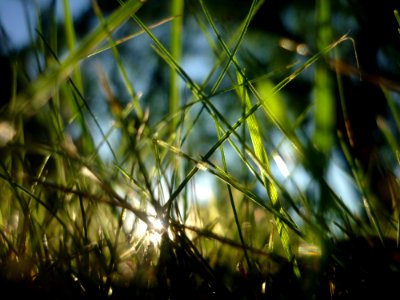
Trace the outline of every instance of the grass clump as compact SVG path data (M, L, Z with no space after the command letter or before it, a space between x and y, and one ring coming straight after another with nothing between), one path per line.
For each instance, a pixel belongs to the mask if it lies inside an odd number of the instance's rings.
M314 53L305 45L270 37L277 47L270 52L293 48L284 64L270 71L246 67L252 52L246 48L257 40L257 31L250 26L265 3L254 0L231 30L226 30L205 0L191 3L175 0L160 19L148 21L147 3L140 1L120 1L109 11L102 2L93 1L90 11L97 24L82 36L70 11L69 2L64 0L62 27L56 22L56 2L46 11L38 10L36 37L26 50L30 63L25 65L23 53L7 56L11 90L1 111L0 132L0 269L2 290L16 296L34 296L65 299L80 298L211 299L226 297L237 299L345 299L357 296L382 296L393 291L399 278L398 243L398 151L399 117L395 85L362 72L338 58L341 48L354 42L347 33L336 38L327 23L331 17L330 5L319 0L315 14L319 25ZM378 163L385 154L393 164L386 169L386 185L374 185L372 173L357 158L347 107L345 81L362 75L367 82L381 91L387 104L389 117L381 115L375 120L385 141L376 154ZM185 39L189 39L192 29L207 45L211 63L205 67L207 74L200 81L185 64ZM298 82L311 86L313 100L296 102L289 90ZM347 178L355 198L356 208L334 186L338 175ZM347 130L335 128L337 114L345 120ZM382 186L389 204L381 204L379 190ZM134 62L137 49L147 60ZM338 166L336 178L331 179L329 169Z

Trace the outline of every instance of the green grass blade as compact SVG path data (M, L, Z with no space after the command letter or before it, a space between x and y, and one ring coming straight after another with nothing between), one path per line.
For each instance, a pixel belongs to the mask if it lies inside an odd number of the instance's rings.
M114 43L112 44L108 43L108 45L102 47L97 49L87 56L87 58L89 58L96 55L120 45L135 38L140 36L146 32L143 30L139 30L139 31L114 41ZM168 17L166 18L165 18L160 21L148 26L151 29L153 29L171 21L175 18L173 17Z
M94 0L93 5L95 13L100 22L103 26L104 30L108 35L108 41L118 68L124 84L127 91L129 95L132 100L133 106L137 115L139 119L143 119L143 112L139 102L139 97L136 92L133 86L128 77L127 72L125 68L118 50L116 46L116 43L112 37L106 21L103 16L100 8Z
M323 61L318 61L316 65L314 81L315 107L314 117L315 121L315 131L313 139L316 147L321 152L327 157L332 147L334 138L335 108L332 86L332 80L330 75L330 71L327 64ZM330 20L331 20L330 0L319 0L317 3L317 16L319 27L318 25L317 38L317 47L319 51L323 51L324 48L331 43L332 36ZM328 58L326 54L324 54L324 58Z
M64 16L64 30L66 37L66 42L68 50L71 52L76 48L76 37L74 25L74 21L72 15L70 7L69 2L68 0L63 0ZM83 91L83 87L82 76L79 66L77 66L74 70L73 72L72 79L75 83L80 91Z
M399 27L398 26L398 31L400 34L400 15L398 10L396 8L394 11L395 18L397 22Z
M17 102L16 113L22 112L28 114L35 114L42 106L46 104L57 88L67 78L80 62L83 59L90 55L97 46L108 37L109 33L105 31L102 25L100 25L94 30L80 43L78 47L68 54L66 58L62 61L60 65L48 71L31 84L23 94L19 95ZM132 15L136 13L141 7L143 3L137 0L129 0L109 16L105 21L110 32L114 31Z
M256 11L256 5L257 1L253 1L248 14L245 20L243 27L242 27L238 38L233 50L230 52L229 48L222 38L215 24L211 15L208 10L204 4L204 1L200 0L201 7L206 17L208 22L221 45L225 53L228 57L228 61L220 74L218 78L215 82L211 90L211 94L215 93L220 84L225 76L231 63L233 63L238 71L241 72L241 68L238 65L234 58L242 42L251 20L254 15ZM263 1L259 4L261 5Z
M397 132L400 132L400 112L398 106L395 101L393 97L386 88L382 87L382 92L383 90L386 100L387 100L390 111L393 117L397 128Z
M268 98L261 97L254 88L255 87L250 86L251 91L255 94L259 102L255 104L247 111L245 115L232 125L229 128L224 134L207 152L203 157L202 161L206 162L225 141L229 139L232 134L236 134L236 130L252 115L262 106L269 117L274 120L274 117L265 103ZM320 58L322 54L330 51L341 43L347 40L347 36L343 36L338 40L328 46L321 52L319 52L310 58L302 65L290 75L285 78L272 89L271 94L276 93L296 78L301 73L308 68ZM186 176L182 182L178 185L176 189L171 195L165 206L166 209L172 205L172 203L190 180L195 175L200 168L196 165ZM200 96L205 97L199 87L189 78L184 78L193 85L194 92L200 94ZM275 121L274 123L278 125L282 130L286 136L290 137L292 142L298 138L293 137L293 134L284 129ZM294 146L298 151L302 149L300 142L296 142ZM175 67L185 76L186 74L180 70L179 66ZM138 23L143 25L145 30L145 26L141 21L137 19ZM301 156L305 152L300 152Z
M389 125L387 123L382 117L380 117L377 119L377 123L378 127L382 133L385 138L387 143L391 150L394 156L398 155L399 147L399 142L398 142L395 136L392 132Z
M181 44L183 27L184 1L182 0L172 0L171 5L171 13L174 19L171 23L171 48L170 52L174 60L179 64L181 57L182 48ZM169 114L174 115L179 108L180 104L180 93L179 74L173 69L175 68L170 68L169 101ZM175 132L178 126L178 119L173 117L171 124L170 132L173 133Z
M192 169L184 180L174 193L178 194L190 180L198 170L207 171L214 175L225 183L234 188L242 193L252 201L259 206L267 210L272 213L284 223L293 231L300 236L302 236L302 233L290 218L286 215L284 215L272 205L268 205L265 201L256 195L241 183L240 180L235 179L233 176L222 169L214 165L206 159L204 157L199 160L192 157L186 153L175 147L159 139L153 140L160 146L167 149L172 152L179 156L184 158L189 161L195 163L195 168ZM170 199L175 199L176 195L171 195ZM215 151L220 148L219 146ZM270 176L269 174L266 176Z
M270 168L268 156L264 146L261 131L256 117L253 113L247 120L247 123L255 154L264 167L269 171ZM282 221L278 217L275 220L284 250L289 260L293 262L295 275L300 277L300 271L298 268L296 259L294 257L289 235L288 229ZM278 198L278 191L275 185L268 178L262 168L260 170L262 174L263 182L273 207L280 211L284 216L286 213L280 205ZM252 106L251 101L246 89L247 84L245 84L244 79L238 71L237 75L238 79L238 84L242 87L238 92L243 105L246 111L250 110Z
M372 205L373 201L372 200L375 196L371 192L368 186L364 183L368 182L367 176L363 172L361 167L358 162L354 159L348 146L345 142L343 138L343 134L339 132L339 138L342 149L346 159L350 166L353 176L362 196L362 202L366 213L371 223L374 227L378 235L382 242L384 241L384 235L380 224L380 220L377 217Z

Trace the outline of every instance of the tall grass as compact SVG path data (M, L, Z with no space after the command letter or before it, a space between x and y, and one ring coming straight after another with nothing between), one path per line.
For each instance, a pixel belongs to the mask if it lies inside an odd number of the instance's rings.
M330 261L337 243L345 239L378 237L385 245L399 236L398 206L390 213L380 208L368 184L368 177L351 154L347 141L351 132L335 132L334 94L334 72L342 44L353 43L347 35L333 40L329 27L330 14L329 1L318 1L316 15L319 25L315 54L293 54L296 62L289 61L283 68L256 78L250 77L241 55L252 21L264 1L253 1L241 23L231 31L225 32L204 1L196 3L195 23L209 43L214 63L203 82L196 82L182 65L183 39L190 34L186 20L191 17L193 5L184 10L183 1L172 0L170 14L150 25L140 17L146 2L128 0L110 14L105 14L95 0L91 5L98 24L79 41L68 1L63 1L64 23L59 29L54 22L49 31L40 24L46 16L38 15L37 41L32 41L31 51L37 58L37 74L30 75L18 57L12 63L12 97L1 111L0 210L0 257L2 286L15 295L25 292L18 285L24 284L28 291L46 297L141 297L150 299L196 297L200 299L228 297L238 298L285 297L337 296L340 287L328 271L338 260ZM163 103L155 103L160 111L149 110L148 98L137 88L121 46L143 42L162 63L161 71L168 69L169 90L164 91ZM327 169L337 151L348 165L342 168L362 203L361 213L351 209L327 178ZM387 141L387 150L397 169L399 146L396 138L399 128L399 111L389 85L381 84L396 126L391 127L383 117L376 120ZM285 97L286 87L308 73L314 72L312 83L315 98L299 111L288 109L291 104ZM116 79L105 68L97 68L93 83L90 71L100 55L116 67ZM294 177L298 169L317 192L315 196ZM199 202L199 189L210 189L213 196L204 203ZM169 46L156 30L170 27ZM392 201L397 205L398 179L394 178ZM337 84L340 93L342 71L337 67ZM213 186L202 187L199 183L207 176ZM313 125L313 135L307 135L308 123ZM123 88L122 92L114 88L117 80ZM122 24L124 31L125 37L117 34ZM97 99L88 97L94 88ZM342 112L346 114L345 103L342 96ZM100 153L104 150L109 154L106 158ZM55 8L50 17L55 18Z

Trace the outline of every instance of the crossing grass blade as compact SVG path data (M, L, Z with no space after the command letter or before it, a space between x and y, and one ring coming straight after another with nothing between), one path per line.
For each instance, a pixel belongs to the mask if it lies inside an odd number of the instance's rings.
M264 1L251 1L243 21L225 31L221 29L217 15L203 1L193 2L174 0L167 4L169 15L156 24L136 14L145 1L118 1L122 5L107 17L94 0L91 6L100 25L79 44L68 0L64 0L64 24L56 23L56 0L50 10L51 26L43 28L44 16L38 15L38 40L33 47L39 78L31 83L23 64L13 64L12 98L8 106L11 119L1 120L0 134L11 133L11 137L1 137L0 184L3 199L0 203L0 280L16 279L14 270L25 270L16 277L55 291L56 296L70 289L70 280L78 291L72 295L120 299L128 297L177 298L191 297L186 288L193 287L193 294L206 298L236 298L235 291L239 291L238 298L269 298L268 289L278 283L306 282L307 296L314 292L308 276L324 280L315 284L317 290L323 284L329 297L334 297L336 278L326 279L324 265L336 238L375 234L384 242L387 230L400 236L398 215L383 220L373 205L376 199L365 183L369 178L361 170L339 132L342 150L349 166L345 174L361 195L366 216L359 216L350 210L324 175L316 176L309 149L315 146L327 156L334 147L332 120L328 115L333 82L328 73L330 52L349 39L346 34L332 43L330 28L318 27L317 53L275 70L259 70L261 77L251 78L245 59L252 20ZM163 85L153 82L163 99L163 110L144 110L132 81L128 77L130 64L118 46L128 40L135 42L151 42L157 58L156 80L162 75ZM199 84L181 62L185 49L181 44L190 7L197 4L198 18L195 23L208 41L213 61L203 82ZM97 100L105 100L103 108L111 125L105 130L101 113L91 109L83 75L89 59L100 53L96 60L109 59L118 75L115 82L106 68L98 72L99 82L89 82L104 90L94 94ZM397 135L400 125L396 99L383 87L394 125L379 117L378 125L387 143L384 148L394 163L399 163ZM306 76L315 93L315 101L293 112L286 98L286 86ZM113 32L131 16L141 30L118 40ZM332 16L328 7L332 2L317 1L317 19L325 25ZM287 175L277 173L276 157L284 158L285 147L289 148ZM292 170L299 170L323 195L314 196ZM158 37L153 28L171 20L171 34ZM326 214L319 214L315 206L322 196L331 199ZM123 97L128 93L129 103L125 108L115 86L122 87ZM198 188L213 194L204 202L199 200ZM318 249L302 253L301 246L309 241ZM98 153L106 145L112 156L103 160ZM63 60L58 59L61 44L70 51ZM17 95L18 84L28 85L24 93ZM305 73L313 67L316 75L311 81ZM306 133L310 123L315 125L315 136ZM119 135L116 143L110 143L112 134ZM154 100L144 92L143 96L152 105ZM131 40L139 34L147 35L145 39ZM205 175L205 187L196 185ZM29 119L43 126L29 126ZM334 260L334 277L339 266ZM62 28L64 42L57 33ZM161 221L161 227L155 226L154 221ZM40 134L29 132L39 128Z
M268 170L270 169L268 156L264 145L260 128L256 117L253 113L247 120L247 123L254 151L256 156L264 167ZM296 259L293 254L288 228L286 226L278 217L275 220L282 244L289 261L293 262L295 275L299 277L301 276ZM282 215L286 214L279 202L278 196L278 191L274 184L267 177L262 168L260 168L262 175L263 182L273 207L278 210ZM238 80L238 85L242 87L238 92L246 113L250 110L252 106L250 98L246 88L247 84L241 74L237 72Z
M64 16L64 31L66 36L65 41L67 45L68 51L72 52L77 46L76 38L76 34L74 26L74 22L70 7L69 1L67 0L63 0ZM72 79L75 83L76 84L78 89L82 91L83 89L82 74L80 70L79 66L77 66L72 73ZM55 25L54 28L58 28Z
M102 14L101 10L95 0L93 6L96 16L100 20L100 24L103 26L104 32L108 33L107 40L108 38L109 46L112 51L114 59L116 63L120 73L121 77L129 96L130 96L130 100L137 115L140 120L143 119L144 114L139 102L139 97L128 77L126 69L123 63L115 42L108 27L107 23Z
M57 66L48 70L29 86L23 94L19 95L17 101L14 113L24 113L30 115L34 114L44 105L45 105L63 81L67 79L80 62L93 52L94 49L103 41L108 38L110 32L115 30L140 9L143 3L137 0L129 0L123 5L109 16L105 21L109 32L104 31L103 25L100 25L83 39L77 48L68 54L66 58Z

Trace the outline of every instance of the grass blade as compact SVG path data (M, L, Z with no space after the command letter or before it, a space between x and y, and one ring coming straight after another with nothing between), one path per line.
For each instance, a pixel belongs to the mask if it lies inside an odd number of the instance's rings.
M183 27L184 1L182 0L172 0L171 7L171 13L174 19L171 23L171 55L174 60L179 64L181 57L181 51L182 53L181 44ZM179 74L173 69L175 68L170 68L170 72L169 99L169 114L174 115L179 108L180 104L180 93ZM171 123L171 127L170 132L172 133L176 131L178 118L173 118Z
M108 37L109 33L105 31L102 25L100 25L94 30L82 41L78 47L68 54L66 58L62 61L60 65L48 71L31 84L23 94L19 95L14 113L20 113L22 112L31 115L36 113L42 106L46 104L57 88L66 79L82 60L92 53L95 48L104 40ZM132 15L136 13L141 7L143 3L137 0L130 0L123 5L109 16L105 21L110 32L114 31Z
M258 120L253 113L247 120L250 135L255 154L265 168L268 170L270 169L269 161L267 153L263 144L262 136ZM288 228L285 225L278 217L275 220L284 250L289 260L293 263L295 275L300 277L300 271L292 251ZM261 170L263 182L273 207L278 210L283 215L287 214L280 205L278 198L278 191L274 184L268 178L262 168ZM242 76L239 72L237 73L238 79L238 84L242 87L238 92L246 112L251 109L252 105L246 89L247 84L246 84Z

